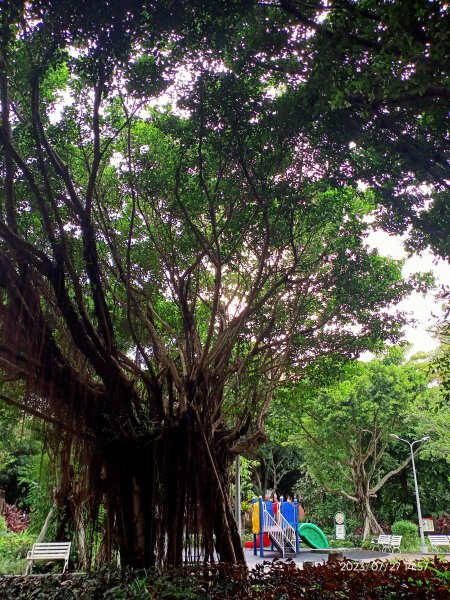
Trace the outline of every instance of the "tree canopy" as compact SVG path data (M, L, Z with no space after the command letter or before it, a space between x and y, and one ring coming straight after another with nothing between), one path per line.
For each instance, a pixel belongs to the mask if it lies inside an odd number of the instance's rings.
M295 409L298 432L291 434L291 442L301 447L306 467L324 489L346 497L355 503L364 519L364 534L382 532L373 513L371 503L389 479L397 475L409 464L411 458L410 451L393 449L394 439L389 436L393 433L412 440L420 439L426 435L431 436L430 448L424 446L423 453L443 459L448 455L445 446L447 438L440 421L448 422L449 411L438 411L440 397L438 388L429 386L430 380L428 365L415 359L405 362L400 349L393 349L383 358L374 360L368 363L356 363L349 366L346 376L342 380L321 389L300 385L296 391Z
M342 0L338 2L289 0L277 2L255 3L257 18L245 21L231 61L236 68L268 82L279 92L278 110L285 113L285 123L294 139L311 149L316 169L338 183L360 181L372 187L376 192L380 222L390 233L410 233L410 248L417 249L429 245L440 255L449 258L449 185L448 112L450 104L448 27L449 9L446 2L425 0L363 1Z

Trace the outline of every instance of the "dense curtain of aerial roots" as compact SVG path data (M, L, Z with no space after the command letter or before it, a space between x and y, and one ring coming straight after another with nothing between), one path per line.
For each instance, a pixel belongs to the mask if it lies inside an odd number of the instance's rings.
M214 438L192 413L187 412L177 425L165 431L154 440L130 436L98 445L94 442L84 443L85 460L89 461L86 468L82 468L78 476L85 472L89 480L77 487L86 491L79 499L91 505L90 515L99 514L99 505L105 502L105 518L96 520L102 539L96 563L112 561L119 555L121 564L142 567L158 564L181 565L184 561L201 562L221 561L232 562L243 562L244 558L229 495L230 454L221 442L220 433ZM70 471L73 467L66 461L64 468ZM79 529L79 523L71 522L71 527ZM80 512L72 509L72 519ZM70 479L71 475L63 477L63 481Z

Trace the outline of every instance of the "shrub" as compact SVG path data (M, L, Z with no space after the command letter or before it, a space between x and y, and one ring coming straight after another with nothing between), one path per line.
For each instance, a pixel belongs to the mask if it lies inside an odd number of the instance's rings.
M5 517L2 515L0 515L0 535L1 535L5 534L7 530L7 526Z
M27 551L31 549L31 547L34 542L34 536L32 536L26 532L16 534L14 533L7 533L1 536L0 537L0 557L19 558L25 558Z
M351 517L347 517L345 521L345 525L346 531L348 535L355 534L360 534L360 527L361 525L360 520Z
M416 524L409 521L400 520L394 523L391 530L393 535L402 535L401 545L400 550L410 552L418 551L420 546L419 545L418 527Z
M363 538L364 537L360 534L352 533L347 536L348 541L351 543L352 547L361 547Z
M374 538L369 538L367 539L362 541L361 546L362 549L365 550L373 550L372 539Z
M18 533L27 529L28 527L28 517L26 513L18 508L17 506L13 505L6 504L5 509L5 517L6 525L8 530L13 532Z
M436 534L450 534L450 515L443 514L434 518L434 529Z
M333 538L329 539L329 544L330 548L346 548L344 547L350 548L348 547L353 548L354 544L350 539L340 540Z
M79 597L88 600L148 599L219 600L260 600L295 600L299 599L324 600L371 598L371 600L418 600L447 600L450 565L436 558L416 567L401 562L395 565L379 562L372 563L374 568L358 569L351 563L330 563L300 571L292 561L275 561L257 565L251 570L241 565L227 565L221 564L173 569L152 569L136 571L112 569L99 569L94 573L83 575L45 575L41 577L17 577L0 579L0 597L6 600L29 600L33 598L53 600L72 600Z
M362 536L354 534L347 534L344 540L335 539L334 536L328 536L327 535L330 547L361 547L362 541Z
M34 536L32 536L26 532L16 533L9 532L0 536L0 575L23 573L25 565L25 559L27 552L31 547L34 542Z

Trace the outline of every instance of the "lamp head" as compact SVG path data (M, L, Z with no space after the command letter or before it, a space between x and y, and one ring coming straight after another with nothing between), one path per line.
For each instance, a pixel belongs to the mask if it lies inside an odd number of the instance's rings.
M422 438L421 441L423 442L427 441L431 439L429 436L426 436Z
M390 433L392 434L389 434L390 436L396 438L396 439L400 439L398 435L394 434Z

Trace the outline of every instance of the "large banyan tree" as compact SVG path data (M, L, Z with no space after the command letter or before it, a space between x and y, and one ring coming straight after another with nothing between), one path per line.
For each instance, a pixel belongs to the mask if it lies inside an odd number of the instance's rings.
M387 310L412 287L401 280L401 265L368 249L364 241L372 199L368 193L349 188L330 188L325 182L323 165L316 164L311 149L300 134L287 136L275 98L250 79L235 76L205 51L180 53L181 39L165 14L152 30L135 29L127 1L119 15L106 3L91 15L63 12L13 2L2 12L0 169L3 182L0 201L0 368L8 377L26 382L26 393L18 402L30 413L50 423L55 437L62 441L60 503L71 493L78 521L81 513L102 530L101 556L109 560L118 549L122 564L142 566L158 563L180 564L188 550L207 560L244 561L229 496L229 475L231 460L263 437L264 420L278 382L334 357L352 356L398 334L402 318ZM171 69L185 75L179 87L172 93L178 109L157 109L154 101Z

